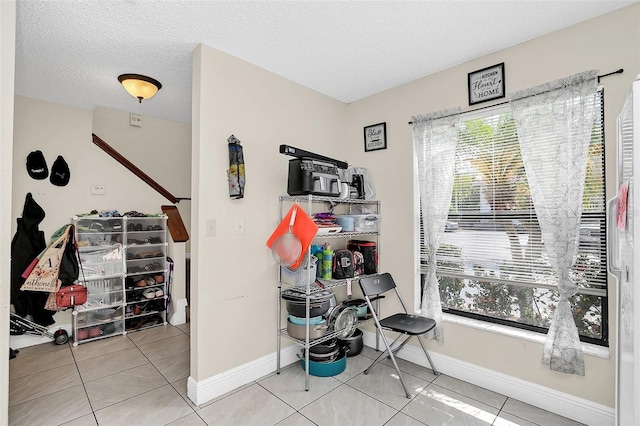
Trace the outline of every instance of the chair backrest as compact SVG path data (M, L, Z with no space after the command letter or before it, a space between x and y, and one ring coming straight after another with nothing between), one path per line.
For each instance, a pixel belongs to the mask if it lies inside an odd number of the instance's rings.
M374 296L380 295L390 290L394 290L395 293L405 313L408 313L406 306L390 273L384 273L382 274L365 277L359 279L359 284L365 298L369 304L371 303L370 298Z
M364 295L369 297L377 295L382 294L396 287L396 285L392 277L389 273L383 273L383 274L371 276L360 278L359 283L362 291Z

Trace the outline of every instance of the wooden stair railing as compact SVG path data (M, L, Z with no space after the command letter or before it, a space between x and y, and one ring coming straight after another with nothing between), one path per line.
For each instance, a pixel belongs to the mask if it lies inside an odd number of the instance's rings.
M92 133L93 143L99 147L109 155L172 203L175 204L182 200L190 200L190 198L178 198L173 195L167 190L122 155L98 136ZM175 242L183 242L188 240L189 236L187 232L178 210L175 206L162 206L162 210L167 216L168 227L172 237Z

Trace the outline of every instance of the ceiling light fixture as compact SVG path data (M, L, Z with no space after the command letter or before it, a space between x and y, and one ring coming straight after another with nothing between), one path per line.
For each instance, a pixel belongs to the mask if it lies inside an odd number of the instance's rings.
M123 74L118 77L119 82L123 85L124 89L132 96L138 99L141 104L143 99L147 99L153 97L162 87L161 83L154 79L143 75L135 74Z

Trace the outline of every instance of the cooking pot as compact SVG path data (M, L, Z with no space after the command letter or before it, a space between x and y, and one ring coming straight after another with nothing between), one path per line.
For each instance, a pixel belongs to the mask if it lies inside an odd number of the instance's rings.
M304 317L297 317L292 315L288 315L288 318L293 324L298 325L304 325L307 323L307 319ZM309 324L312 325L317 325L323 323L324 321L322 316L317 316L315 317L310 317L309 320Z
M310 348L310 353L317 354L326 354L334 351L339 348L337 340L335 338L325 342L315 345Z
M360 354L363 348L363 333L361 329L356 329L352 335L348 337L341 337L337 339L341 348L348 348L347 356L349 357L354 356Z
M321 377L327 377L336 375L342 373L346 367L346 353L348 352L341 348L338 355L334 360L326 362L316 361L309 359L309 374ZM305 369L305 358L298 353L301 363L302 369Z
M360 318L366 317L368 310L367 302L363 299L353 299L349 300L346 300L341 303L346 307L352 307L356 309L356 313L359 319Z
M305 301L292 301L286 300L286 308L289 314L296 317L302 318L306 318L306 305ZM321 316L329 310L331 301L327 300L319 303L315 302L311 302L309 306L309 317Z
M309 357L311 360L323 362L332 361L337 358L341 348L337 343L338 342L334 339L332 344L328 345L324 345L320 344L309 348ZM304 349L302 353L304 354Z
M288 320L287 323L287 331L289 335L294 338L302 340L306 339L306 325L297 325ZM313 325L309 325L309 339L316 339L324 336L327 332L328 327L325 320L321 324Z
M282 291L282 297L286 302L286 309L290 315L301 318L306 318L307 314L306 307L306 298L305 294L291 290ZM309 300L310 304L309 309L309 317L321 316L327 312L331 305L331 299L335 296L332 290L322 290L324 291L315 292L309 295Z

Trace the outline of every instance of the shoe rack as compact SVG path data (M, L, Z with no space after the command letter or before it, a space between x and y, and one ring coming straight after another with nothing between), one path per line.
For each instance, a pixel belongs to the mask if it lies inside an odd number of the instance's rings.
M83 305L76 306L72 314L73 346L91 341L166 324L167 287L168 273L167 262L166 215L157 216L123 217L107 217L85 216L73 218L78 246L78 250L84 276L80 276L88 290L87 302Z

